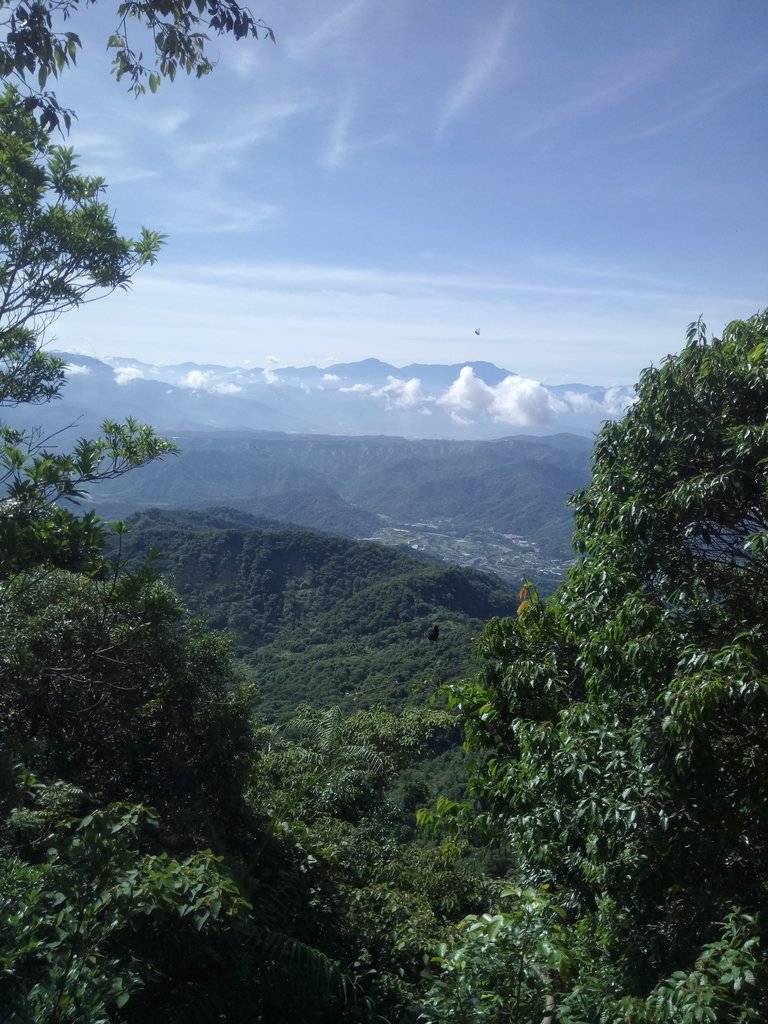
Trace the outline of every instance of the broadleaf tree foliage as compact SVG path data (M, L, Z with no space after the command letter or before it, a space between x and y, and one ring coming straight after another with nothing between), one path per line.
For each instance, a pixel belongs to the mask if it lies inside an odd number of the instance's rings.
M475 680L448 688L450 700L465 716L468 742L487 754L471 785L481 808L473 825L509 845L519 882L540 889L565 912L571 937L562 958L562 925L531 955L538 960L543 1015L546 997L556 1002L558 1022L739 1022L768 1020L765 905L768 887L768 669L768 314L729 324L721 339L708 340L699 321L681 353L642 373L637 401L621 422L607 424L596 439L592 483L574 498L578 559L557 594L547 602L528 591L516 618L491 620L479 644L484 666Z
M105 185L101 179L79 174L72 150L52 143L48 131L34 120L16 89L8 86L0 98L0 408L55 400L65 382L65 366L59 358L43 351L47 329L60 314L117 288L126 288L137 269L155 262L163 237L143 227L137 241L120 235L104 198ZM6 493L0 507L0 576L46 560L69 568L88 565L89 553L99 559L102 536L93 515L77 518L60 504L62 500L77 501L90 481L112 478L175 450L173 445L157 437L150 428L129 420L124 423L106 422L100 438L78 440L68 454L58 451L58 438L45 438L40 432L24 433L7 421L0 423L0 480Z
M179 70L200 77L213 70L214 64L209 52L210 33L217 35L231 34L236 40L248 37L274 39L274 31L235 0L126 0L115 6L113 31L104 42L113 53L112 69L118 81L126 77L134 94L157 90L163 78L173 79ZM82 44L78 33L72 30L94 0L5 0L0 5L0 31L5 30L4 38L0 37L0 80L15 79L24 89L26 109L38 111L44 127L70 126L72 112L61 108L53 92L46 90L46 85L75 63ZM142 39L148 44L149 56L144 55Z

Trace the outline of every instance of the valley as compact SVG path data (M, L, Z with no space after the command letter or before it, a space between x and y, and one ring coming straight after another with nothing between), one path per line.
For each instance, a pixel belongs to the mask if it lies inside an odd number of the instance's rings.
M372 539L388 545L405 546L416 554L495 574L510 585L519 587L523 580L535 581L540 593L545 594L552 592L563 578L573 559L565 558L549 558L543 555L536 544L520 535L499 533L491 529L472 531L453 530L450 523L433 523L393 524L384 526Z
M192 613L203 616L211 628L229 630L235 639L235 651L260 689L260 710L269 719L286 719L301 702L318 707L340 706L346 713L380 704L393 708L421 705L436 686L476 670L472 641L488 618L513 615L517 607L517 590L494 575L418 557L415 551L299 529L257 523L242 513L221 509L195 512L146 511L130 517L119 555L130 564L141 565L150 550L157 553L152 566L167 578ZM437 624L439 637L431 641L426 634Z
M258 520L406 548L418 557L492 572L517 589L528 578L546 592L554 590L571 561L572 518L566 499L588 481L592 441L572 434L539 437L516 436L493 441L418 440L392 437L347 437L220 431L174 435L180 455L149 466L129 479L108 480L93 487L89 497L98 512L111 520L156 507L167 512L224 507Z

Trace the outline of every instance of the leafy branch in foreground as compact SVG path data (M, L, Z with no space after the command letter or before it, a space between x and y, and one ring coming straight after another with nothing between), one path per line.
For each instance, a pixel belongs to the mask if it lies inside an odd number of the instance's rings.
M17 91L9 86L0 98L0 408L47 402L58 396L66 380L63 360L42 350L46 329L62 313L117 288L126 288L137 269L155 262L163 237L144 228L137 242L119 234L103 197L104 181L79 174L72 150L52 144L46 130L35 122ZM0 505L0 576L42 562L71 567L89 564L85 552L100 553L103 537L92 515L79 520L56 503L63 499L76 502L85 495L83 484L113 478L177 450L174 445L157 437L151 429L130 419L126 423L104 422L102 436L94 440L80 439L69 454L54 451L51 438L19 430L7 422L0 423L0 483L6 494Z
M141 833L157 829L158 820L150 808L120 802L95 810L83 817L55 822L53 833L39 836L46 843L45 859L37 865L0 850L0 908L5 924L0 942L0 1002L13 1011L13 1021L61 1024L66 1021L110 1020L152 977L149 951L130 938L140 931L139 919L147 918L150 933L169 929L188 934L188 941L197 941L197 935L240 915L248 908L231 879L221 869L220 860L207 849L177 860L166 853L147 853L139 848L146 840ZM52 790L25 772L26 784L15 797L23 803L11 811L8 821L17 836L34 835L37 825L45 823L47 798Z
M51 142L48 132L31 117L17 89L8 86L0 97L0 371L0 402L5 405L48 400L57 394L63 380L61 361L41 355L39 351L47 326L64 312L117 288L126 288L137 269L155 262L164 236L143 227L137 241L119 234L104 198L104 179L79 174L73 150Z
M239 40L247 37L275 39L272 29L234 0L125 0L116 6L114 29L106 41L107 48L113 51L112 69L117 79L128 78L133 93L156 92L163 77L173 80L179 70L199 78L211 71L215 65L209 54L210 32L217 36L230 35ZM75 64L82 45L78 32L64 29L64 25L76 19L82 8L90 6L89 0L6 0L0 7L0 31L5 29L5 38L0 40L0 79L14 77L27 88L26 110L39 110L43 127L70 126L72 113L60 107L54 93L45 90L50 78L57 78L68 67ZM133 37L137 29L150 45L151 55L147 60ZM29 86L29 78L35 79L37 89Z

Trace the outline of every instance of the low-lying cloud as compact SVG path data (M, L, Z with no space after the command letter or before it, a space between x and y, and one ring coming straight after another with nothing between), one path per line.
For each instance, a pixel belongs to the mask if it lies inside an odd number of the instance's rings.
M458 378L438 400L438 404L447 408L458 422L468 422L474 414L485 413L497 421L513 426L545 426L551 423L558 414L566 410L566 405L538 381L517 376L508 376L495 386L490 386L475 375L471 366L462 367Z
M388 405L404 408L415 408L423 405L428 401L432 401L422 391L421 381L417 378L411 378L407 380L393 376L388 376L386 385L371 392L377 397L383 398Z
M361 383L339 388L340 392L366 394L385 403L387 408L417 410L428 415L437 405L447 411L456 423L467 426L484 417L512 427L547 428L564 415L615 418L622 416L633 400L630 389L623 387L593 390L589 392L567 391L558 394L537 380L511 374L495 385L490 385L477 376L471 366L465 366L447 390L437 395L430 395L419 378L405 379L390 375L384 387Z
M145 375L143 371L136 367L127 366L125 367L118 367L113 370L114 377L117 384L121 386L125 386L135 380L145 379Z
M90 368L86 365L71 363L67 363L65 366L64 371L67 376L80 375L86 375L91 372Z
M574 413L593 413L602 414L608 417L622 417L635 399L627 387L613 387L605 390L602 401L597 401L592 395L575 392L565 392L562 396L562 400Z
M595 431L603 421L622 417L635 399L634 390L628 386L596 387L580 384L548 386L538 380L510 373L495 384L486 383L472 365L464 365L447 387L442 373L434 373L427 368L417 377L399 376L396 372L367 381L352 381L331 370L306 368L306 379L283 375L270 356L264 369L246 370L236 367L188 367L126 366L113 369L115 383L125 386L136 380L163 380L191 390L221 395L258 395L262 387L283 388L308 394L315 391L359 396L365 404L374 403L386 410L388 419L397 420L399 414L433 417L439 422L441 412L469 432L478 429L487 434L493 423L506 427L546 432L559 429ZM88 372L88 367L70 363L67 372L75 374Z
M243 391L243 387L218 377L211 371L194 370L186 374L180 382L182 387L200 391L205 391L218 394L235 394Z

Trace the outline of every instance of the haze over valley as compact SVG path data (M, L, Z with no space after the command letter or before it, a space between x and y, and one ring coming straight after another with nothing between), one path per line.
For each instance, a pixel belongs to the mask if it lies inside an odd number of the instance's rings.
M278 372L193 364L159 367L126 358L103 361L67 354L67 386L57 403L14 411L13 421L42 425L58 445L66 438L94 432L102 421L120 414L149 422L176 442L181 453L132 475L92 486L89 495L99 513L113 519L148 508L186 509L228 506L261 519L400 546L424 556L494 572L515 585L530 577L551 588L571 561L569 495L588 482L592 436L601 421L630 404L633 390L568 384L546 387L488 363L394 367L374 359L324 367L283 368Z

